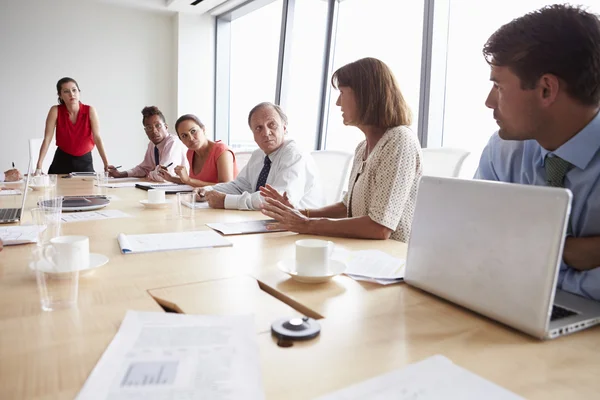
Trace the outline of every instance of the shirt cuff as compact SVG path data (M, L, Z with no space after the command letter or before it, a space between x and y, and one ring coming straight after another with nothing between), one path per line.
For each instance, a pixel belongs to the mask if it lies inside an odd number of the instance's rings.
M241 196L242 195L231 195L227 194L226 196L225 194L224 207L226 209L238 209L238 201Z

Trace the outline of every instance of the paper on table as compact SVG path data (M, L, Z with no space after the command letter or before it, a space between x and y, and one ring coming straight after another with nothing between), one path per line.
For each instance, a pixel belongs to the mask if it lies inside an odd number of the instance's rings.
M229 223L207 223L206 225L211 228L225 235L231 235L246 234L257 233L278 232L285 231L284 229L268 230L267 226L277 222L274 220L257 220L255 221L249 221Z
M38 233L46 229L46 226L34 225L23 225L19 226L10 226L0 227L0 238L5 246L31 243L36 243L38 239Z
M128 311L119 330L91 373L76 399L162 400L167 399L200 399L223 400L235 399L258 400L264 399L258 351L252 316L206 316Z
M15 189L2 189L4 190L0 190L0 196L21 195L20 194L22 193L21 190Z
M182 204L189 208L200 209L210 209L209 203L207 202L195 202L192 204L191 202L183 201Z
M123 254L176 250L213 247L223 247L232 246L232 243L218 234L212 231L192 231L190 232L178 232L150 234L132 235L126 235L122 233L118 235L118 241Z
M365 250L352 252L336 249L333 254L332 258L346 263L347 267L345 274L359 276L376 279L403 279L404 275L405 260L393 257L379 250Z
M356 400L360 399L379 400L411 400L415 399L424 400L451 399L472 400L484 399L489 400L511 400L522 399L521 397L454 364L447 357L436 355L422 361L348 387L339 391L317 398L316 400Z
M89 221L96 220L100 220L118 218L131 217L131 215L119 210L105 210L103 211L75 212L73 213L63 213L61 216L61 220L66 223L71 222Z
M99 187L116 188L131 187L135 187L136 183L136 181L126 182L113 182L109 181L108 183L104 184L95 184L95 186Z

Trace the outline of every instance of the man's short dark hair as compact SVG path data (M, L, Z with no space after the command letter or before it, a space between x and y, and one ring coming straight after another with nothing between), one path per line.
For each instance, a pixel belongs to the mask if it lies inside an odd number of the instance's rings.
M552 5L527 14L500 27L488 40L484 46L483 53L488 63L495 66L508 67L520 80L522 89L533 89L542 75L553 74L566 84L566 93L584 105L597 106L600 102L600 19L598 15L589 12L579 7L567 5Z
M142 124L145 124L145 119L156 115L158 115L162 122L166 123L165 117L164 116L162 112L155 106L145 106L141 112L143 116L142 120Z

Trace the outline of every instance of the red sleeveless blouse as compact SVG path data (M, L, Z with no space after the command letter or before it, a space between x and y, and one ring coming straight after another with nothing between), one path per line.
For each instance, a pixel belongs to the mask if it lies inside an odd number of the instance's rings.
M79 102L79 111L75 125L71 122L67 108L64 104L59 104L56 126L56 144L58 148L73 156L81 156L91 151L94 147L94 143L89 112L90 106Z

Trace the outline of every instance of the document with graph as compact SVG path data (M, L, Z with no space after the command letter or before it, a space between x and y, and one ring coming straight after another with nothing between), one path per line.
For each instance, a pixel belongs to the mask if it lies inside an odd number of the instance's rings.
M143 400L184 399L202 399L221 400L232 399L261 400L265 398L261 379L259 356L252 316L210 316L128 311L119 330L93 370L76 398L80 400L95 399Z

